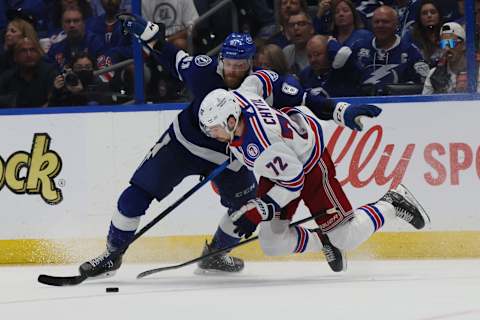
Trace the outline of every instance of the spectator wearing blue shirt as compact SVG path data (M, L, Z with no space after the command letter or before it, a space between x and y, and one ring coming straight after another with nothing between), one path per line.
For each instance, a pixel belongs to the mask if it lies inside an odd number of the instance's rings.
M360 73L362 78L361 82L366 85L370 85L377 94L382 92L385 85L391 84L410 83L419 84L423 82L429 71L429 66L423 59L419 50L414 44L408 43L400 38L396 33L398 22L398 16L395 10L388 6L382 6L376 9L372 18L372 22L374 37L372 40L363 40L356 43L352 50L356 65Z
M358 41L362 39L369 39L373 38L373 34L369 30L363 29L364 25L360 16L356 10L353 3L349 0L341 0L334 3L332 8L333 14L333 19L331 27L331 33L340 44L351 47Z
M120 13L120 0L101 0L105 13L97 17L93 17L87 30L89 32L95 35L98 40L102 41L102 45L107 56L111 57L112 63L114 63L125 60L132 57L131 39L122 34L121 24L115 17Z
M98 60L103 55L103 43L92 34L86 32L85 27L85 22L81 11L78 7L72 6L65 9L62 18L63 29L66 34L66 38L60 42L53 45L48 52L48 56L50 60L56 62L59 68L63 69L66 64L70 65L73 57L76 53L85 52Z
M307 44L307 52L309 64L300 74L300 82L303 87L313 95L319 95L327 97L353 96L359 94L357 89L359 78L355 76L359 74L349 65L345 65L340 61L345 58L342 57L346 51L352 52L349 48L345 47L338 49L339 43L332 39L329 41L327 36L323 35L316 35L311 38Z
M441 9L436 1L437 0L422 0L418 7L416 20L411 30L407 31L403 38L407 42L412 42L419 48L425 61L432 67L436 66L443 51L439 48L440 34L440 29L442 25L442 18Z

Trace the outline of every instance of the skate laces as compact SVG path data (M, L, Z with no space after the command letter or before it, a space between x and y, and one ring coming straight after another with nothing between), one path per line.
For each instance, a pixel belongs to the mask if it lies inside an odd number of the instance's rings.
M323 252L325 257L327 261L328 262L332 262L336 260L336 255L331 245L324 245L323 248Z
M95 267L104 261L110 254L111 253L107 250L104 252L99 256L90 260L89 263L93 266L91 267ZM108 267L112 267L113 265L113 261L111 260L105 265Z
M413 214L409 213L406 209L398 207L396 207L396 213L397 217L398 217L408 222L410 222L413 220L414 216Z
M220 256L220 259L227 264L231 266L234 266L235 265L234 260L233 258L225 254L224 254Z

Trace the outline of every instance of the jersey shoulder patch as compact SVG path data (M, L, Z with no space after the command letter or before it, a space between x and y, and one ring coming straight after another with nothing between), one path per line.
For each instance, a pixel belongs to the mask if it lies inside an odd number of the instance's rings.
M205 55L199 55L195 57L194 62L196 65L200 67L204 67L212 63L212 59L209 56Z
M285 81L282 85L282 92L288 95L292 95L293 96L297 95L299 91L298 88L295 87L291 85L286 82Z

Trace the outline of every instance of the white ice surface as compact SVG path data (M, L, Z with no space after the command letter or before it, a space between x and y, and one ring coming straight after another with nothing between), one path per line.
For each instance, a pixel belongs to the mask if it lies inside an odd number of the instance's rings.
M136 320L151 319L202 319L211 320L215 319L268 320L289 319L294 320L305 319L332 320L342 319L427 320L480 320L480 260L422 260L418 261L351 261L347 273L336 274L330 271L325 262L302 262L248 263L243 273L235 276L199 276L193 274L194 266L160 273L141 280L134 279L137 273L158 265L124 265L113 279L86 282L74 287L50 287L37 283L36 278L41 273L53 275L76 275L76 266L22 266L0 267L0 320L25 319L82 319L86 320L101 319L115 320L128 319ZM119 293L105 293L105 287L119 287Z

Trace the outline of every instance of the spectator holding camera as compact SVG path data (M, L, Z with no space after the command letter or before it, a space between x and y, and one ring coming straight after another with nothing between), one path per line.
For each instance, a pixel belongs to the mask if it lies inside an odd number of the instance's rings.
M43 52L37 39L33 38L24 37L17 42L13 50L15 66L0 76L0 106L7 107L35 107L46 106L49 92L50 92L55 74L55 67L42 60Z
M441 27L440 36L440 47L442 50L442 55L437 67L433 68L428 75L424 84L423 94L432 94L444 93L467 92L466 72L467 66L465 51L466 53L465 38L465 32L462 26L455 22L450 22L445 24Z
M95 65L93 59L83 52L81 52L72 59L72 67L56 77L53 84L53 90L49 100L49 106L79 106L86 105L109 104L113 103L111 92L107 84L103 83L94 73Z

